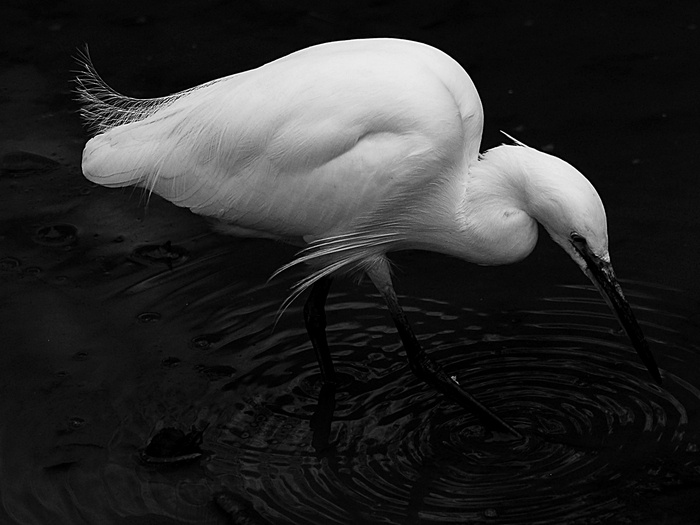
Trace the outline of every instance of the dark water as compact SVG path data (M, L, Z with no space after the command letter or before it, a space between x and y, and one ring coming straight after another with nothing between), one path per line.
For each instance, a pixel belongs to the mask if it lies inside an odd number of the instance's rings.
M311 3L203 4L196 9L175 1L167 10L125 3L101 12L76 1L45 8L41 2L4 7L8 39L2 62L0 216L0 523L14 524L439 524L698 524L700 481L700 316L698 267L697 156L694 152L697 82L687 73L697 61L697 21L682 1L661 7L651 3L590 4L567 12L552 4L532 2L458 8L438 1L428 10L416 2L392 16L391 1L336 12ZM278 307L298 275L283 275L268 284L267 278L294 255L294 249L265 241L229 239L210 232L205 222L154 197L146 207L138 190L110 191L89 184L79 173L79 155L86 136L77 122L66 82L74 47L89 40L98 69L104 60L107 78L156 96L262 62L317 41L383 34L425 40L456 53L472 74L486 105L486 146L495 145L499 128L569 159L595 182L608 209L613 263L662 369L665 385L655 386L601 299L559 249L544 237L530 259L507 268L480 268L428 253L397 254L397 289L422 344L467 388L526 437L508 442L485 431L474 418L413 378L383 304L368 283L335 282L329 300L329 339L341 381L334 396L322 389L317 365L301 321L301 303L295 303L276 324ZM169 428L202 440L187 462L149 462L143 451Z

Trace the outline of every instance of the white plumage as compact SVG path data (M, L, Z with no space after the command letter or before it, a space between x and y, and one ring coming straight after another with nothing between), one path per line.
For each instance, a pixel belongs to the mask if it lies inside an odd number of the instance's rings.
M515 262L529 254L537 241L537 220L608 297L618 293L625 305L615 313L632 316L610 269L608 287L592 267L609 268L607 228L603 205L594 188L578 171L564 161L520 144L499 146L479 156L483 119L481 102L472 81L459 64L441 51L420 43L390 39L372 39L329 43L307 48L250 71L235 74L171 96L145 101L121 96L105 85L88 62L78 81L83 107L82 114L98 134L87 143L83 156L83 172L89 180L110 187L138 185L198 214L218 220L222 230L235 235L274 238L306 247L300 257L285 267L304 261L314 270L293 295L336 271L366 270L382 294L392 293L385 253L410 248L437 251L483 265ZM621 320L649 367L646 344L633 318Z

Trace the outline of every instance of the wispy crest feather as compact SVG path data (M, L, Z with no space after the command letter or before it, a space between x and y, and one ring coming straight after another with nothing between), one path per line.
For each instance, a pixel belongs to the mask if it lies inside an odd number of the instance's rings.
M502 130L501 129L501 133L504 135L516 144L516 145L527 148L531 148L521 141L513 137L507 133Z

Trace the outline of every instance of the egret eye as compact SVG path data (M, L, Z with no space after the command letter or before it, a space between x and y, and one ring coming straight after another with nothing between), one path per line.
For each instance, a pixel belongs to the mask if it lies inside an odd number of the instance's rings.
M570 235L571 243L574 248L578 253L586 262L590 266L591 262L591 253L585 238L576 232L572 232Z
M572 232L570 236L572 244L576 250L580 253L584 251L587 247L587 242L585 238L576 232Z
M575 232L572 232L570 236L573 243L580 244L586 244L586 241L584 237Z

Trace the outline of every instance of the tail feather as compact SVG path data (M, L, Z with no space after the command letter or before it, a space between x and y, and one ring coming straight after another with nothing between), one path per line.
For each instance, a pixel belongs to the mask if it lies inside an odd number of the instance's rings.
M187 195L203 191L197 198L199 202L207 200L219 188L203 190L208 180L195 178L192 174L196 171L198 154L195 146L199 143L184 135L200 132L204 124L195 125L188 121L185 126L182 121L189 116L187 105L179 107L175 104L196 91L210 86L227 78L218 79L168 96L148 99L141 99L124 96L107 85L97 72L86 49L78 54L77 60L80 67L76 77L76 94L81 105L80 114L86 125L95 136L87 142L83 153L82 166L84 175L93 182L110 187L137 185L145 189L148 194L156 193L178 205L191 207Z

